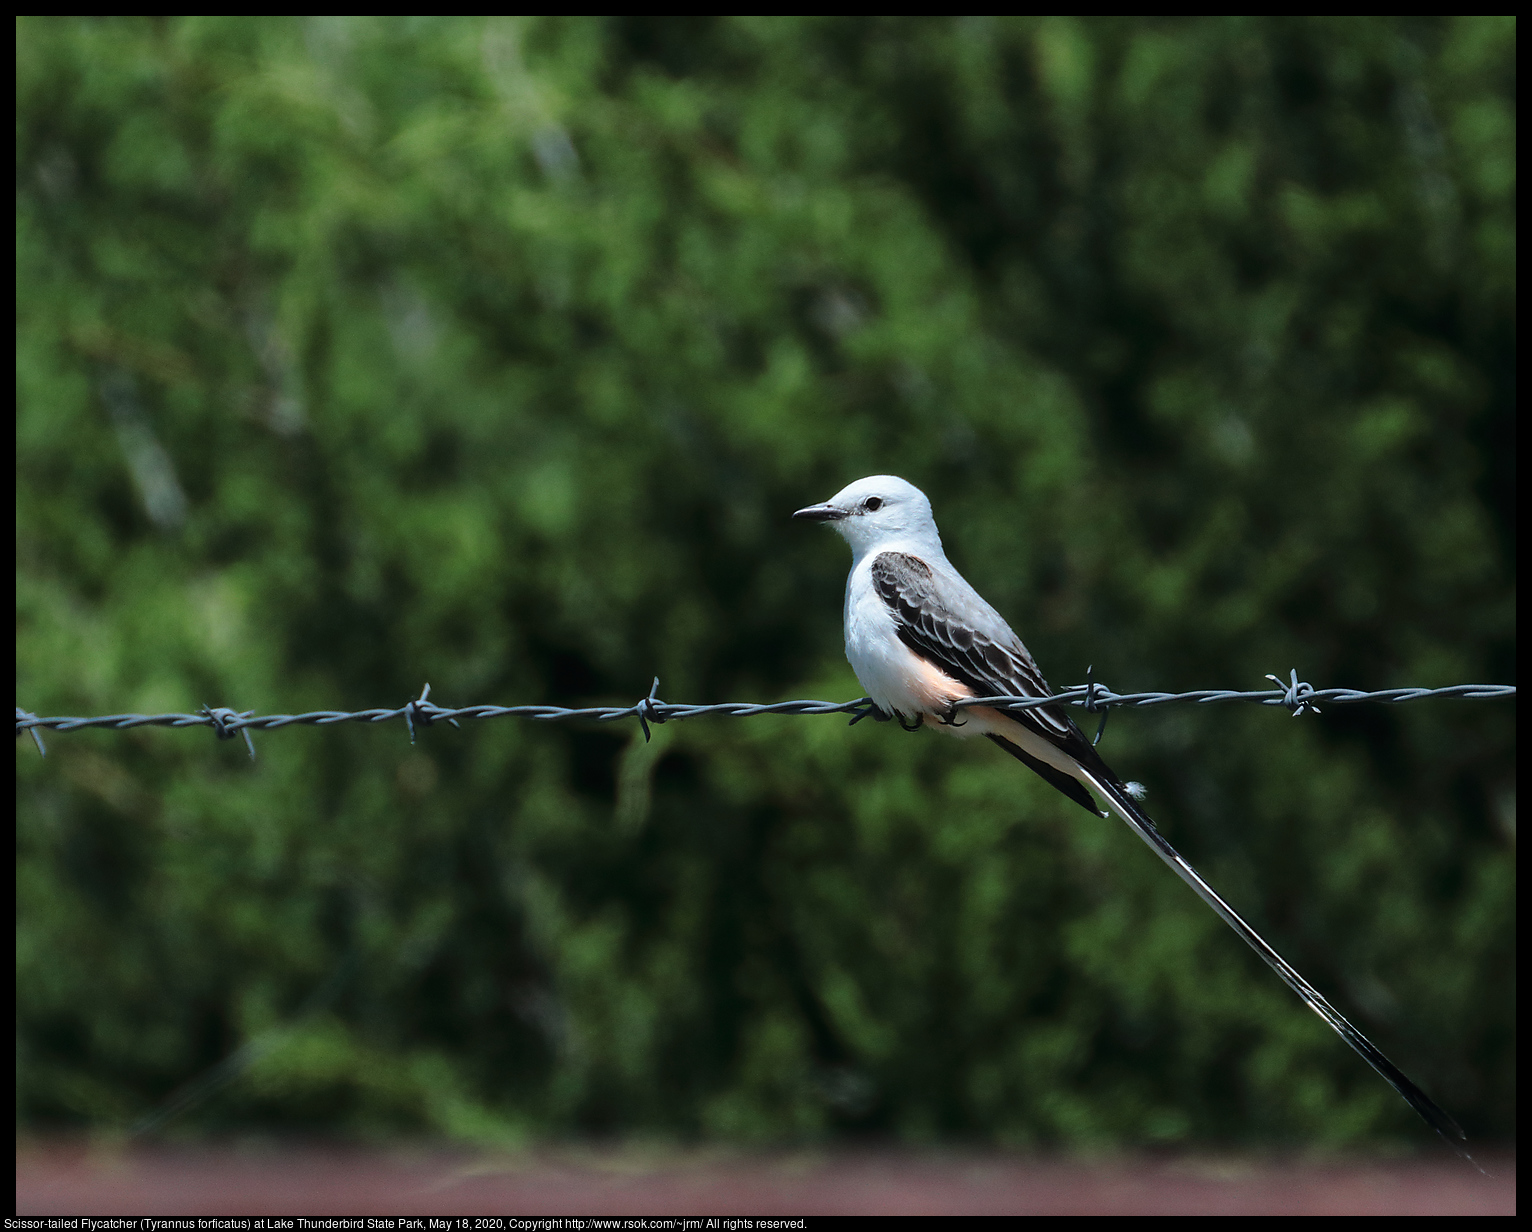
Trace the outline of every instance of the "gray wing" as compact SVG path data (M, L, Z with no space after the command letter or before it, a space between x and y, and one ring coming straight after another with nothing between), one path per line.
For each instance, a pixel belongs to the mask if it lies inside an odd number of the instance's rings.
M916 556L887 551L874 558L871 567L874 589L895 618L898 635L909 648L982 696L1050 696L1052 691L1026 648L1002 621L997 629L978 629L974 620L961 618L939 595L930 567ZM1083 745L1087 764L1092 764L1094 750L1061 706L1006 710L1008 714L1072 755L1080 758Z

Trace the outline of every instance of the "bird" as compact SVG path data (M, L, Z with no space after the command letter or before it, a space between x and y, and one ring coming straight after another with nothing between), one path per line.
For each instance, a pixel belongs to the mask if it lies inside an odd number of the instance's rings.
M792 518L829 524L850 544L853 559L845 590L844 627L846 657L880 717L895 718L909 731L928 725L959 738L986 737L1076 803L1100 817L1111 817L1095 801L1098 796L1279 975L1292 991L1374 1069L1439 1134L1472 1164L1463 1130L1267 943L1196 871L1163 836L1139 804L1144 789L1117 776L1061 704L1024 707L998 700L1054 697L1029 650L1000 614L966 581L947 558L927 495L901 477L877 475L856 480L826 501L797 510ZM995 699L967 706L972 699Z

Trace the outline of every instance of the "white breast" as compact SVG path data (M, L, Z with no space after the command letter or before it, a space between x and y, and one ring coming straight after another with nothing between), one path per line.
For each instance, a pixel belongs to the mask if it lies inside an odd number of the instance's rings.
M912 719L919 714L943 715L958 698L972 695L969 689L914 653L898 637L896 620L873 588L870 559L858 562L848 577L845 608L845 643L847 657L867 695L885 711L896 711Z

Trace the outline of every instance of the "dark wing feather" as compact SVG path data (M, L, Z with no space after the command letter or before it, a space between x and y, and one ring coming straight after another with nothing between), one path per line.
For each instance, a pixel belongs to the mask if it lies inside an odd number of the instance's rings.
M993 732L988 732L986 737L1007 753L1018 759L1057 790L1096 816L1106 816L1099 809L1087 789L1077 780L1026 752L1014 743Z
M911 649L981 696L1049 696L1052 691L1026 649L1008 628L998 636L987 635L953 613L938 596L928 564L908 553L886 552L874 558L871 568L874 589L894 616L899 637ZM1005 712L1088 766L1095 764L1094 750L1062 706L1010 709Z

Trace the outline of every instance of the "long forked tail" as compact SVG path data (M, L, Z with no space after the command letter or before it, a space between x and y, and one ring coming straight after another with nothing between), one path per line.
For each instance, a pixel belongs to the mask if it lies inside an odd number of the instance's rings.
M1397 1091L1399 1095L1464 1158L1483 1174L1484 1170L1465 1148L1466 1134L1451 1116L1439 1107L1294 969L1224 901L1158 831L1150 818L1139 808L1124 786L1102 765L1093 770L1082 767L1092 786L1106 799L1134 832L1204 900L1282 979L1335 1032Z

